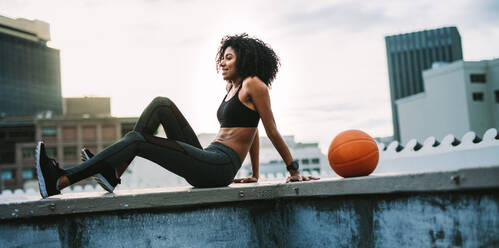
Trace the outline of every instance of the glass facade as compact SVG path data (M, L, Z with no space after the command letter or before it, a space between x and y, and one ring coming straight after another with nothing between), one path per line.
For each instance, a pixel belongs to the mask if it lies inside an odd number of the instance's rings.
M424 92L424 87L422 75L422 71L430 68L434 62L451 62L463 59L460 35L456 27L445 27L443 28L416 32L405 34L401 34L385 37L391 98L392 115L394 130L394 139L399 140L398 116L395 101L399 99L419 93Z
M46 147L46 152L47 156L53 158L57 158L57 148L55 147Z
M53 114L62 114L62 104L59 50L47 47L43 41L34 41L3 33L0 33L0 116L19 115L34 115L44 111L52 111Z
M42 127L41 132L42 137L56 137L57 133L57 128L54 126L51 126L47 127Z
M34 157L34 153L35 153L34 149L30 147L31 148L22 148L21 151L23 160L24 159L33 159Z
M77 160L77 147L75 146L67 146L63 148L63 159L66 161L72 161Z
M35 170L31 169L23 169L22 172L22 178L25 179L30 179L34 177L34 173L33 171Z
M2 179L5 180L10 180L14 178L14 170L3 170L1 174Z
M15 155L16 143L29 142L35 142L35 129L34 125L32 121L27 123L22 123L14 122L12 123L0 122L0 167L2 167L2 164L15 164ZM26 149L25 154L23 151L23 156L27 156L31 154ZM33 153L33 148L30 152Z

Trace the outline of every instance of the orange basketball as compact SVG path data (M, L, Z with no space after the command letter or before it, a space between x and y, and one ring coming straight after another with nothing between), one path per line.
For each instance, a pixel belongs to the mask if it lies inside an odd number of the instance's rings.
M329 146L328 157L330 165L337 174L343 177L347 177L366 176L373 172L377 165L379 158L379 154L378 147L373 138L363 131L357 130L347 130L337 135Z

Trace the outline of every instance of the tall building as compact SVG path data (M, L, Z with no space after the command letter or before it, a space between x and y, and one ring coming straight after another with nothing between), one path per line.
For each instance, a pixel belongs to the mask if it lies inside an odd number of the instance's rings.
M432 64L436 62L451 62L463 59L460 35L456 27L443 27L443 28L393 35L385 37L389 78L394 136L394 140L400 140L400 126L397 107L395 102L399 99L416 94L420 93L425 91L422 76L422 71L431 68Z
M39 20L15 19L0 16L0 117L15 115L32 115L47 111L57 114L62 114L62 104L60 62L59 50L47 46L47 43L50 39L49 24Z
M399 116L400 128L400 141L404 144L411 139L416 139L421 143L431 135L440 141L445 135L452 134L458 138L462 137L466 132L473 131L481 136L485 131L491 128L499 129L499 59L479 61L457 61L447 65L424 71L423 74L425 91L396 101Z

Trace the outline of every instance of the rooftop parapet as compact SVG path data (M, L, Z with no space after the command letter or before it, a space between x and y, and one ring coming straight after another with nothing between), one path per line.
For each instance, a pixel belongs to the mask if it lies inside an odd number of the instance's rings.
M499 166L469 169L446 172L438 172L415 174L381 175L353 178L335 178L316 181L297 183L270 182L247 184L232 184L228 187L201 189L189 187L178 187L151 189L129 190L120 190L111 194L100 192L63 194L46 199L42 199L37 195L26 196L22 202L15 198L4 198L0 206L0 220L36 217L51 215L59 215L124 210L158 208L174 208L182 206L207 205L259 200L275 200L285 198L320 197L332 197L346 195L387 194L397 192L430 192L457 191L479 189L499 189Z
M499 165L494 167L469 169L447 172L436 172L406 175L371 176L346 179L332 179L310 182L284 184L276 183L243 184L220 188L202 189L187 188L119 191L114 194L92 193L69 194L42 200L38 197L16 203L0 202L0 243L5 247L215 247L493 247L499 243Z
M467 168L472 168L488 166L493 166L499 164L499 136L496 129L492 128L484 133L482 138L473 132L469 132L460 137L456 137L451 134L445 136L442 140L438 140L434 137L428 137L423 143L419 143L416 139L412 139L405 144L399 144L396 140L387 145L379 143L378 148L380 152L380 161L374 173L374 174L395 172L400 173L417 173L435 171L446 171Z

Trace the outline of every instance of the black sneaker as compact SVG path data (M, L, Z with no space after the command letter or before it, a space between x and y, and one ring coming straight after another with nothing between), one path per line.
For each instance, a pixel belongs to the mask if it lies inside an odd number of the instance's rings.
M64 170L60 168L57 162L54 159L47 157L44 143L40 141L37 146L36 151L35 165L37 170L37 175L39 184L40 192L42 198L46 198L50 196L62 193L57 189L57 181L61 176L67 174Z
M121 179L117 177L116 169L112 167L106 167L102 172L95 175L94 178L98 183L103 188L110 193L112 193L117 185L121 183ZM84 161L88 160L94 156L87 148L83 148L81 152L81 157L82 161Z

